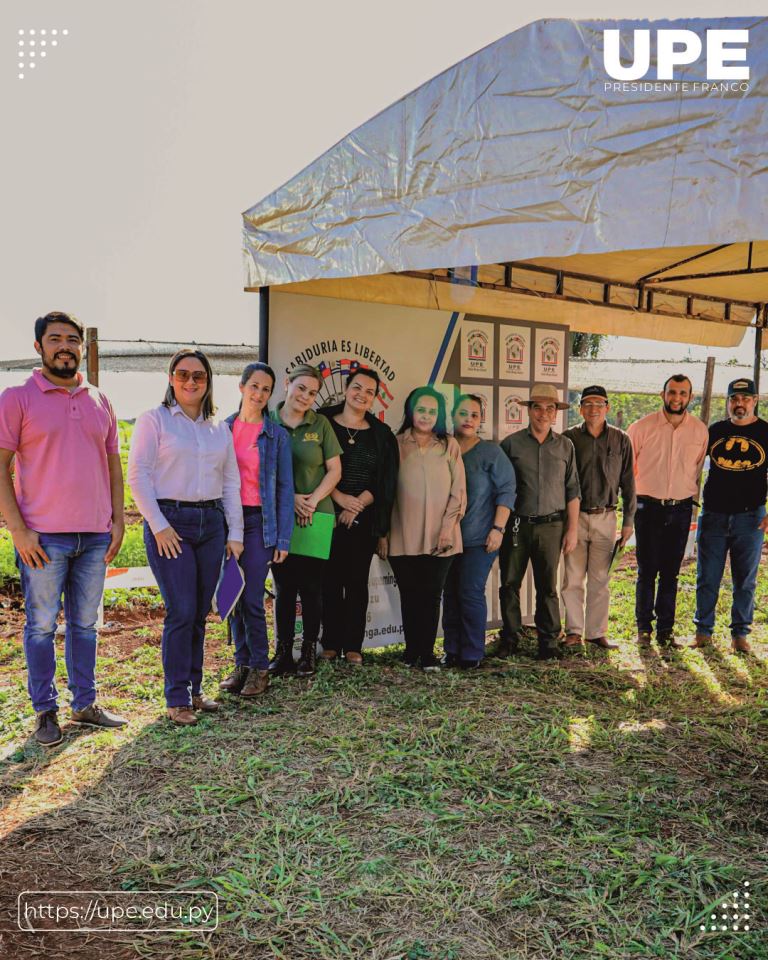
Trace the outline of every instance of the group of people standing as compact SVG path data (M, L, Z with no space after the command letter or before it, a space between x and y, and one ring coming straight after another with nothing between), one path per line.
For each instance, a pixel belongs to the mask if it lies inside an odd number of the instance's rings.
M699 477L707 452L711 461L700 525L695 647L709 644L726 555L730 551L735 593L731 626L734 649L746 653L765 518L768 424L755 416L756 395L751 380L734 381L729 388L729 419L709 428L686 411L692 395L690 380L679 374L664 384L662 410L633 424L627 433L607 424L608 395L600 385L584 389L581 398L582 423L561 435L551 429L564 404L549 384L534 385L528 398L529 426L497 443L481 439L482 399L469 393L458 397L449 417L444 393L425 385L409 393L397 435L370 412L380 389L377 371L358 366L347 376L343 402L319 413L314 407L323 381L317 368L297 365L285 377L285 399L270 411L277 377L266 363L250 363L241 374L239 409L223 421L214 417L212 366L200 350L183 349L172 357L164 399L137 419L128 460L128 479L143 522L146 553L165 605L162 656L167 714L178 725L194 725L199 712L216 712L220 704L202 692L205 626L224 558L235 557L244 573L245 587L230 620L236 666L219 687L234 696L258 697L268 690L270 675L315 673L318 640L325 660L361 666L368 605L368 576L374 552L391 563L400 593L406 665L430 671L445 666L478 667L485 656L486 583L498 556L503 627L495 655L515 654L523 631L520 590L530 563L536 588L535 622L540 660L554 659L587 641L608 649L609 572L614 551L636 533L638 570L636 613L639 643L649 645L654 619L659 646L674 647L675 596ZM123 493L116 420L108 399L80 375L84 330L71 315L52 312L35 323L35 347L43 362L26 383L0 394L0 509L13 536L26 604L24 643L39 743L60 743L53 637L63 594L67 670L75 722L117 727L126 721L95 704L96 620L106 565L117 555L124 532ZM269 568L275 583L275 653L270 661L264 598ZM303 641L298 664L293 655L297 602L301 602ZM558 570L563 556L566 635L562 645ZM442 603L445 657L439 662L433 654ZM320 550L298 546L310 526Z

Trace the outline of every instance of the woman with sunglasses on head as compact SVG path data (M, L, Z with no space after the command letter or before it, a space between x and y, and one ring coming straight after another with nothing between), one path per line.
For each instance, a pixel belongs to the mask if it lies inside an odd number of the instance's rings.
M462 549L460 522L466 503L465 473L458 442L447 433L445 397L430 385L412 390L405 402L404 418L397 437L400 456L400 466L389 538L379 542L379 556L389 557L399 588L405 644L404 664L428 670L438 670L441 664L433 655L439 619L441 596L452 560Z
M341 481L331 495L336 509L337 525L333 534L331 554L325 571L323 594L323 659L334 660L343 654L349 665L362 666L362 650L369 597L368 588L369 570L378 539L388 534L399 463L398 446L391 429L370 412L379 390L380 378L376 370L358 367L348 375L344 403L322 410L328 418L343 451L343 473Z
M463 553L455 558L448 575L443 596L444 662L445 666L479 667L485 653L485 632L487 617L485 590L487 578L498 553L509 516L515 500L516 489L514 468L497 443L479 438L478 431L482 423L482 399L477 395L465 394L459 397L452 411L454 434L461 450L467 485L467 508L461 523Z
M266 363L256 362L247 365L242 373L239 387L242 399L239 410L225 420L232 432L241 481L240 492L244 516L244 549L239 561L245 577L244 590L230 621L235 650L235 670L219 684L221 690L247 698L256 697L266 692L269 685L267 627L264 606L265 582L269 566L283 563L287 556L293 527L294 497L291 445L287 431L269 417L267 405L275 386L275 373Z
M202 684L205 626L225 553L239 558L243 548L243 517L240 499L240 478L231 434L226 424L214 419L212 372L207 356L197 349L181 349L170 361L167 390L161 405L141 415L136 421L128 463L128 478L137 506L144 518L144 538L148 561L159 586L166 610L162 640L162 655L168 716L175 723L188 726L197 722L195 711L215 712L220 705L202 694Z
M316 368L303 364L292 369L285 379L286 397L271 414L276 423L285 428L290 436L293 468L295 521L300 526L311 526L315 513L335 515L331 495L341 478L341 449L332 427L326 418L312 409L322 384L321 375ZM327 561L318 557L289 553L285 561L272 569L276 588L275 613L277 639L275 656L267 668L275 676L295 672L300 676L309 676L315 672L317 642L319 637L322 607L322 582ZM301 655L298 665L294 664L293 653L297 597L302 603L303 637Z

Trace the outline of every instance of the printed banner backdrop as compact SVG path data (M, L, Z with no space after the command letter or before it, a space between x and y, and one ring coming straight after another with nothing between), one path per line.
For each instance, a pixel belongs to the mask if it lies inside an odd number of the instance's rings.
M497 435L501 439L528 426L528 408L519 402L519 400L528 400L530 391L528 387L511 387L501 386L499 390L499 398Z
M534 355L535 362L533 380L537 382L564 383L566 354L565 345L566 340L564 330L537 329L536 333Z
M530 327L501 324L500 329L500 346L499 379L527 382L530 378L531 360L531 339L532 331Z
M277 374L276 402L284 397L284 377L288 370L302 363L309 363L318 367L324 377L318 407L342 401L346 375L358 366L371 367L379 373L383 384L372 411L396 430L402 421L404 400L414 387L427 383L438 360L450 351L458 335L457 315L446 312L272 292L270 296L270 329L269 352L270 364Z
M567 387L567 328L549 324L537 326L529 322L462 315L448 312L274 292L270 295L269 361L278 376L274 403L283 399L285 373L302 362L317 366L323 377L318 407L342 401L347 374L360 366L376 369L383 381L373 411L395 431L402 421L404 400L413 388L431 381L445 395L449 413L459 392L480 394L484 401L483 437L497 441L528 425L528 412L515 399L527 399L534 379L555 383L562 398ZM402 641L399 598L391 567L374 557L370 575L370 599L365 645L371 647ZM496 565L486 586L490 626L499 623L498 570ZM531 622L534 599L529 574L521 592L524 616ZM564 429L562 414L555 429Z
M489 323L469 321L465 318L462 323L461 342L461 376L493 379L495 374L494 365L494 323Z

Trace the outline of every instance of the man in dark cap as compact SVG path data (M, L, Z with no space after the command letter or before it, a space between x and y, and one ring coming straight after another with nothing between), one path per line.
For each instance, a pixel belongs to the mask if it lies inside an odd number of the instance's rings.
M618 646L607 638L610 596L609 587L609 569L617 538L616 510L620 493L623 506L622 528L619 537L622 547L632 534L636 504L633 453L630 439L625 432L606 423L609 404L606 389L598 384L583 389L580 401L581 424L568 430L564 434L574 445L581 492L577 547L564 558L565 576L562 595L566 616L565 648L583 648L584 640L604 649L614 649Z
M707 451L710 459L710 467L703 494L703 507L698 526L698 556L694 648L706 648L711 642L714 630L716 607L726 559L729 554L733 589L730 626L733 652L748 653L750 648L747 638L752 624L756 581L765 531L768 527L765 504L768 491L768 422L756 416L757 395L754 381L741 377L729 383L727 395L727 418L710 425Z

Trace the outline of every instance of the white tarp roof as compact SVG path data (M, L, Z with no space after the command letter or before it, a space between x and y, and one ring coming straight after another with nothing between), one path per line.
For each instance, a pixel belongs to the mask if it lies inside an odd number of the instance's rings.
M664 21L538 21L512 33L453 66L363 124L290 181L244 213L246 286L365 275L646 248L705 246L767 238L768 170L765 165L768 32L765 18ZM694 31L705 43L708 29L749 29L749 91L606 92L607 75L602 61L603 30L620 28L630 62L633 29L677 28ZM703 59L677 72L684 81L707 80Z
M768 197L768 112L768 22L764 17L666 21L537 21L503 38L453 66L369 120L243 215L246 289L278 285L291 292L366 298L362 286L352 290L348 278L366 278L373 298L386 300L395 288L375 286L386 275L419 274L430 286L420 293L412 282L402 303L425 299L454 301L438 271L477 267L489 300L498 292L494 309L523 317L551 310L553 319L577 329L722 345L738 344L760 305L768 302L768 241ZM749 81L713 91L708 85L705 59L677 69L674 84L656 84L652 57L649 90L614 89L603 62L603 31L620 29L624 63L633 62L633 30L692 30L706 47L708 30L747 30ZM574 273L566 287L546 289L517 267L521 262ZM601 300L599 289L578 279L581 273L619 283ZM499 288L496 264L516 263L511 289ZM638 284L649 274L653 298L620 284ZM738 301L728 312L709 297ZM664 301L669 289L680 295Z

